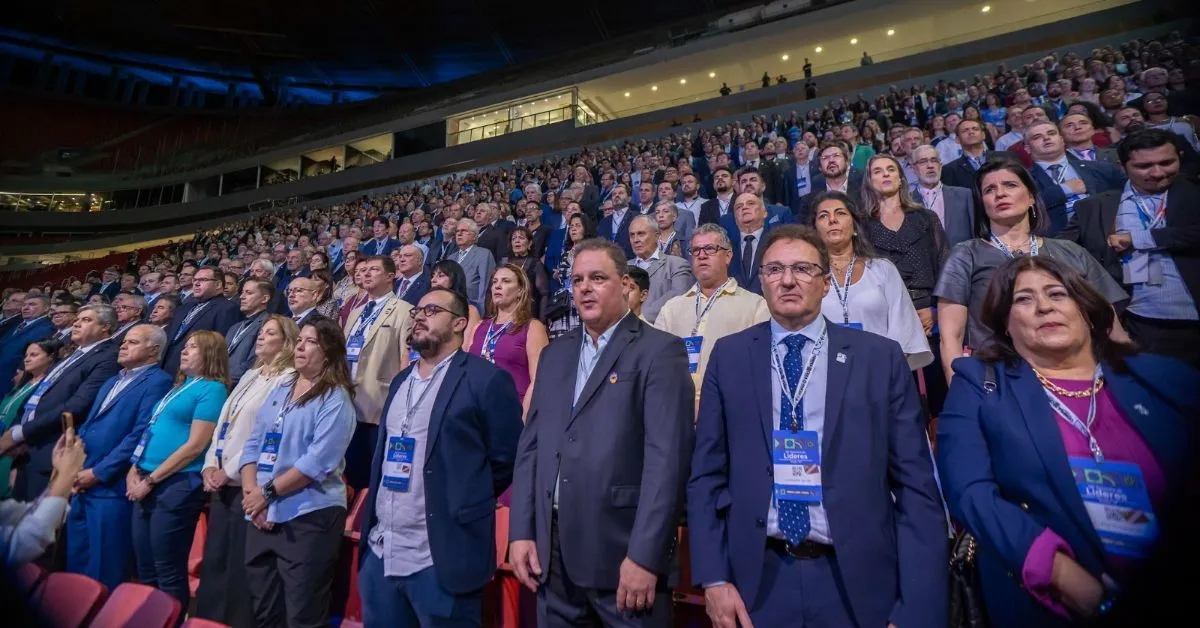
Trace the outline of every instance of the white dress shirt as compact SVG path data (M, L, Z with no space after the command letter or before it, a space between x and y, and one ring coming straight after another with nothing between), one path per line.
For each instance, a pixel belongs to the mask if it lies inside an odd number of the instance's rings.
M824 437L824 415L826 403L826 383L828 371L828 341L816 360L802 401L803 411L803 430L817 433L819 449ZM826 327L824 316L818 315L812 322L797 332L789 332L773 319L770 323L772 347L778 354L781 364L788 351L783 340L794 333L799 333L808 339L802 350L802 363L807 363L818 339ZM829 545L833 542L826 513L822 504L809 504L809 516L811 528L807 540ZM781 383L772 366L771 379L772 403L772 429L778 429L781 410ZM778 526L778 509L772 493L767 516L767 537L785 539Z

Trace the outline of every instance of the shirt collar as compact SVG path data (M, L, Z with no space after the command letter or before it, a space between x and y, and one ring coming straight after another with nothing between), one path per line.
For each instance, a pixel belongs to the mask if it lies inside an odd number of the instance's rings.
M78 349L83 355L90 351L94 348L108 340L110 338L105 338L100 340L96 341L84 346L80 346Z
M120 373L121 379L130 379L134 377L155 365L152 363L136 367L132 370L128 369L122 369L121 374Z
M1167 190L1159 194L1147 195L1142 194L1133 189L1132 184L1127 181L1123 189L1120 201L1121 203L1130 202L1136 202L1136 198L1150 198L1157 199L1161 198L1165 201L1167 194Z
M755 243L761 242L762 235L765 227L761 227L756 230L752 232L741 232L739 227L740 240L742 239L744 245L744 237L747 235L755 235Z
M636 258L643 263L647 263L651 261L661 259L660 252L657 247L655 247L652 254L647 259L643 260L639 257L640 258Z
M411 276L402 276L402 280L407 280L411 283L420 277L423 273L423 271L418 271L417 273Z
M814 320L797 332L793 332L786 329L773 318L770 321L770 326L772 337L772 347L776 346L789 336L798 333L803 336L810 342L815 342L825 330L826 325L824 316L818 313Z
M596 351L602 351L614 334L616 329L625 318L630 315L631 311L627 309L625 313L599 336L595 345ZM586 329L582 329L583 333L582 336L585 346L590 342L591 338Z
M1069 167L1069 163L1065 153L1059 159L1051 162L1041 161L1036 162L1039 166L1045 169L1052 165L1060 165L1064 167L1064 168Z
M314 307L311 307L298 314L293 314L293 320L297 319L301 320L305 317L315 309Z
M44 318L48 318L49 314L45 314L22 322L28 326L35 323Z
M735 278L729 277L725 283L714 292L714 295L719 294L733 296L737 291L739 286ZM688 297L694 297L700 292L698 283L694 283L692 287L684 295Z

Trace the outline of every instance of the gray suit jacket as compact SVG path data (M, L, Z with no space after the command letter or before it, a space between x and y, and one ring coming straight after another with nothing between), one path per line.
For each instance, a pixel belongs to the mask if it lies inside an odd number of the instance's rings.
M231 327L226 335L228 345L230 376L232 382L236 384L243 374L252 367L256 359L255 346L258 333L270 312L264 311L253 317L237 322Z
M647 271L650 277L650 289L646 300L642 307L642 314L648 322L654 322L660 309L671 298L685 293L693 285L694 280L689 263L682 258L670 255L660 255L659 259L652 260Z
M689 211L681 210L674 226L676 240L680 243L681 256L686 260L690 260L690 245L692 235L696 228L696 217Z
M484 312L484 304L492 273L496 264L492 252L475 244L469 249L461 260L458 253L450 257L462 266L466 277L468 301L477 308L480 312Z
M960 242L972 239L976 236L974 223L975 219L974 193L971 189L960 187L943 185L943 206L945 218L943 227L950 247Z
M518 448L512 491L510 540L535 540L545 579L549 575L553 496L557 484L559 495L558 524L562 560L574 586L611 590L617 588L620 564L627 557L672 585L677 578L676 542L694 437L694 390L682 341L627 314L617 326L574 403L574 386L585 331L580 327L553 341L541 354L536 381L552 384L535 386Z

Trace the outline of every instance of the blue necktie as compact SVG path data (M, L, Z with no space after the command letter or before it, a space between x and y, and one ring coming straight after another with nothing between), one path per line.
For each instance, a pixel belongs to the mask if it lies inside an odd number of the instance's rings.
M796 501L779 501L778 506L778 526L788 542L797 546L805 540L811 529L808 504ZM784 373L790 389L794 391L799 384L803 367L802 348L808 340L800 334L793 334L786 337L783 342L787 348L787 353L783 361ZM786 390L781 390L781 413L779 423L779 430L791 430L791 401ZM804 428L803 408L802 404L796 411L800 430Z

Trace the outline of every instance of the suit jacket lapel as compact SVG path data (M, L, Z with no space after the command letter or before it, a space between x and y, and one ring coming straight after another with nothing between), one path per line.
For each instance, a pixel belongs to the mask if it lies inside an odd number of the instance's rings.
M629 312L614 331L613 335L598 357L596 364L591 372L571 413L572 422L604 383L608 381L612 369L624 348L641 332L641 321ZM578 356L582 346L577 344L577 351L573 354ZM573 394L574 379L570 383Z
M426 440L425 459L428 460L432 453L444 422L448 404L466 373L466 353L459 351L452 359L447 369L432 408L430 418ZM409 369L416 369L415 365Z
M1117 215L1119 211L1121 192L1117 191L1111 198L1106 198L1099 204L1100 222L1099 228L1102 237L1106 239L1109 234L1115 232Z
M661 257L660 258L651 260L650 265L647 271L648 276L652 278L662 270L665 266L666 260Z
M1048 482L1067 508L1068 513L1089 539L1098 554L1103 554L1103 545L1093 526L1075 484L1063 441L1053 411L1045 399L1045 391L1034 377L1031 367L1023 361L1019 366L1006 368L1011 385L1011 391L1020 409L1033 443L1047 471Z
M399 298L390 298L384 306L382 310L370 327L366 330L364 340L364 349L369 346L385 319L389 317L396 306Z
M771 345L772 339L768 322L759 324L751 328L754 332L748 347L748 362L751 376L753 396L757 403L757 413L760 418L762 436L769 456L772 448L772 435L777 425L777 419L773 412L772 388Z
M825 350L826 354L824 358L827 364L826 393L824 416L824 437L822 445L821 459L831 474L831 468L838 456L831 454L835 443L839 441L840 436L842 404L848 387L853 355L849 348L844 330L827 319L826 326L829 341Z
M99 406L100 410L97 417L105 413L113 407L124 397L135 391L149 375L152 367L144 370L134 377L126 387L119 391L114 399L105 408L104 401L112 387L116 385L116 380L113 380L112 386L106 386L96 397L100 402Z
M1163 406L1138 383L1133 375L1116 373L1106 366L1104 370L1105 384L1110 388L1114 401L1145 441L1167 478L1181 477L1187 468L1187 448L1190 438L1186 429L1176 429L1183 424L1177 421L1162 420L1164 416L1170 416L1171 410Z

